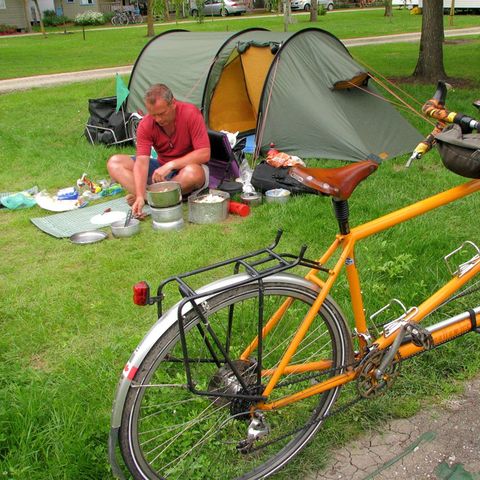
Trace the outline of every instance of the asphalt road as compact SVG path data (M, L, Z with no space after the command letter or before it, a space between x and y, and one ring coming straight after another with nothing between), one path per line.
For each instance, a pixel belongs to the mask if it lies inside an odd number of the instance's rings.
M20 90L26 90L34 88L54 86L57 85L112 77L117 73L124 75L130 74L133 67L132 65L64 73L34 76L10 79L4 80L0 80L0 94ZM392 35L346 39L341 41L348 47L387 43L410 42L418 42L420 38L420 33L405 33ZM452 37L476 35L480 35L480 27L475 27L471 28L459 29L445 31L445 37Z

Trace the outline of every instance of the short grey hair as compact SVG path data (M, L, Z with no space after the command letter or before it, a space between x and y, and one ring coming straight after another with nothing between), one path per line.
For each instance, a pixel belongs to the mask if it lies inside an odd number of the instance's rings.
M145 102L149 104L154 104L158 98L165 100L169 104L171 104L174 98L173 94L169 87L164 84L153 84L147 91L145 95Z

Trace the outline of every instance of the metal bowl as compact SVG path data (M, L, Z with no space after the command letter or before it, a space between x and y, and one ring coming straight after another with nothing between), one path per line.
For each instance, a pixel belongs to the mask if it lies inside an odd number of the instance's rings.
M117 238L121 238L130 237L138 233L140 229L140 221L133 217L125 228L125 221L123 220L115 222L111 224L111 229L113 236Z
M170 231L179 230L184 227L184 222L183 217L179 219L174 221L168 222L157 222L153 220L152 223L153 229L157 231Z
M178 182L169 181L165 182L159 182L147 186L146 191L148 204L155 208L161 208L170 207L179 204L182 199L180 184Z
M289 190L283 189L279 188L281 189L275 189L269 190L265 192L265 198L268 203L286 203L289 199L291 194Z
M170 222L178 220L183 217L183 206L181 203L172 207L158 208L151 207L150 209L152 220L156 222Z
M88 231L80 232L73 234L70 238L70 242L77 244L89 244L98 242L103 240L109 236L105 232L98 230Z
M251 193L242 193L240 197L241 201L252 207L252 206L256 206L261 204L262 202L262 194L260 193L253 192Z

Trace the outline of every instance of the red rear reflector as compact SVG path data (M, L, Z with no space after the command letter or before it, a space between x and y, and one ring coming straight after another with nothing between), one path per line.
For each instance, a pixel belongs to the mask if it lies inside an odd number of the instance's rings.
M146 281L141 281L134 285L133 290L133 298L134 304L142 306L147 305L150 297L149 286Z

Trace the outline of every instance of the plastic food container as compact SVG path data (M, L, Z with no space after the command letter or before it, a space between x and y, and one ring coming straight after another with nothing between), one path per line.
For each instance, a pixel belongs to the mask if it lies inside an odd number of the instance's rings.
M160 182L147 186L146 191L148 204L155 208L161 208L170 207L179 204L182 199L180 184L172 181Z
M111 224L111 230L114 237L119 238L130 237L138 233L140 229L140 222L137 218L132 218L129 222L125 228L125 220L117 221Z
M273 189L265 192L265 198L268 203L286 203L289 199L291 194L289 190L283 189Z
M226 192L218 190L210 190L209 194L204 194L196 196L191 196L188 198L189 216L189 220L191 223L204 224L216 223L224 221L228 216L229 199L230 195Z

